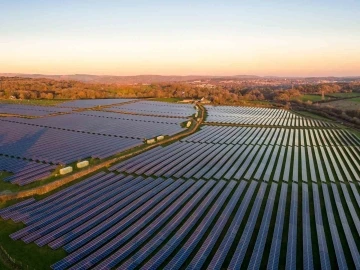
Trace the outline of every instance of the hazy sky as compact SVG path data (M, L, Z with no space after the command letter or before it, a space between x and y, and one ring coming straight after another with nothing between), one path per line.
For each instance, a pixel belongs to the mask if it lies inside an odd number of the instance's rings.
M238 74L313 76L326 75L360 75L360 0L355 0L263 1L219 1L155 0L151 1L123 0L111 1L73 0L69 1L3 0L0 4L0 72L42 73L47 74L68 74L79 73L125 75L148 74L176 74L180 75L193 74L231 75Z

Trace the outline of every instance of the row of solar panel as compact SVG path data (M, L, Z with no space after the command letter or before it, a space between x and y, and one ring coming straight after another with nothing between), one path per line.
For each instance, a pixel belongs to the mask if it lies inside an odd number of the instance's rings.
M134 115L130 114L119 113L100 111L82 111L84 112L75 113L77 114L89 116L106 118L111 119L132 120L130 121L141 122L159 123L174 124L178 124L182 123L187 120L181 118L177 118L164 116L160 117L154 116ZM88 119L91 120L91 118Z
M143 144L142 140L136 139L122 138L105 136L101 136L85 133L68 131L41 127L4 121L1 121L0 140L0 154L5 154L11 156L25 158L31 160L39 161L56 164L67 164L90 157L97 158L105 158L125 150Z
M47 116L59 113L70 113L77 109L98 109L100 105L102 110L117 112L121 112L130 113L127 115L129 119L131 113L132 114L155 115L167 117L179 117L183 118L188 117L195 113L194 105L182 104L171 104L163 102L144 101L136 99L94 99L92 100L77 100L64 102L60 103L55 106L41 106L17 104L0 104L0 114L6 114L28 116L38 117L41 116ZM115 115L118 113L108 113ZM107 106L104 108L101 106Z
M0 119L1 123L0 138L0 154L11 157L28 159L20 162L19 159L11 159L7 162L3 162L0 171L6 171L15 174L6 180L22 185L48 177L54 168L49 165L40 165L31 161L37 161L55 164L67 164L88 158L105 158L133 147L141 145L144 138L151 138L161 135L172 135L182 131L181 123L185 120L178 118L154 117L102 112L98 111L83 111L85 112L60 115L46 118L26 119L12 117ZM65 112L72 110L68 108L36 106L8 105L29 111L49 112ZM96 100L70 102L76 104L87 106L95 105ZM100 100L100 104L104 105L114 102L129 102L129 100ZM34 166L34 171L27 170L28 166ZM22 168L27 174L19 172ZM150 101L150 104L158 104ZM105 137L100 135L110 135Z
M296 147L272 145L237 145L209 144L185 142L178 142L166 147L158 147L110 167L110 171L126 172L132 174L154 176L193 178L198 179L202 178L209 179L247 179L283 181L297 181L301 180L306 182L310 180L315 182L328 180L332 182L339 181L360 181L360 152L357 147L349 146L340 147L336 146L326 147Z
M22 221L28 226L10 235L14 239L21 239L27 243L34 242L39 246L48 245L53 248L63 247L70 254L52 266L53 269L134 269L140 267L146 269L162 268L167 269L199 269L204 267L214 269L239 269L246 266L251 269L258 269L266 266L270 269L278 269L280 262L290 268L296 268L299 261L307 269L313 269L319 262L322 268L336 267L341 268L360 267L360 258L356 242L360 236L360 225L358 213L360 209L360 195L356 184L298 184L233 181L205 181L158 179L99 173L86 180L39 201L30 199L0 211L1 218ZM330 259L330 249L334 251L336 259ZM264 250L266 245L271 246L268 255ZM314 257L314 249L319 253L320 257ZM328 238L325 233L328 227L330 229ZM302 219L302 226L299 226L298 218ZM351 254L345 256L347 248Z
M141 139L150 138L161 135L172 135L182 131L183 129L180 124L182 121L178 123L152 122L110 118L95 117L79 114L66 114L64 115L60 115L49 118L26 119L16 118L12 118L0 119L3 122L27 125L28 126L40 127L56 129L70 131L87 133L97 135L104 135L117 137Z
M182 141L208 143L231 144L260 144L270 145L297 146L360 146L360 139L346 130L332 129L298 129L276 128L241 127L213 126L202 126L201 130L183 139Z
M0 114L22 115L29 116L45 116L58 113L62 113L71 112L72 110L73 109L64 108L60 108L52 106L41 106L25 105L9 104L1 103L0 106Z
M126 104L119 106L114 106L106 109L108 111L123 112L140 114L149 115L165 116L176 117L186 117L190 116L196 112L194 105L186 104L181 104L161 102L149 101L138 101L140 102Z
M205 106L207 113L207 117L206 122L213 123L239 124L248 125L282 126L297 127L336 127L337 125L333 123L318 120L310 119L298 116L290 112L284 110L264 108L241 107L221 106Z
M253 116L253 117L266 115L270 116L279 117L287 117L292 114L288 111L281 109L265 108L261 107L237 106L219 106L207 105L205 106L208 112L215 115L222 115L226 116L227 115L229 116L233 114Z
M56 166L52 165L25 160L16 158L12 158L5 156L0 156L0 172L7 172L13 174L2 179L5 181L13 183L22 186L33 182L42 179L49 177Z
M82 99L83 100L73 100L60 103L55 106L57 107L74 108L78 109L79 108L91 108L101 106L107 106L125 103L139 101L136 99L90 99L86 100Z

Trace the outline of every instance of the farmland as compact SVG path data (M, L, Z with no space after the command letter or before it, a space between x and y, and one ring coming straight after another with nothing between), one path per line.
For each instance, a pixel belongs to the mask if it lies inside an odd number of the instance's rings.
M36 254L51 254L44 263L31 258L26 262L31 268L52 269L213 269L305 268L309 269L360 268L360 186L360 139L350 130L331 122L303 116L281 109L229 106L206 106L206 117L197 131L181 138L129 157L48 195L20 200L0 210L0 224L6 226L8 236L1 235L10 256L17 257L14 246L21 250L30 249ZM3 179L19 185L46 177L59 167L87 159L105 159L143 144L145 140L161 135L174 136L184 131L183 123L195 117L196 111L192 105L142 100L67 101L53 107L72 110L35 116L31 119L20 117L1 118L0 156L4 161L0 170L12 172ZM19 115L31 110L18 109ZM25 164L14 165L18 159ZM55 139L54 145L45 146Z
M358 98L353 98L340 100L336 100L326 103L319 104L319 106L324 107L330 107L342 110L359 110L360 108L360 97L356 97Z
M352 92L348 92L346 93L331 93L327 95L329 96L339 98L351 98L360 97L360 93Z
M303 95L299 98L300 100L305 102L308 101L315 102L320 101L322 100L322 96L318 94L306 94L308 95ZM328 97L324 99L326 100L330 98L328 98Z

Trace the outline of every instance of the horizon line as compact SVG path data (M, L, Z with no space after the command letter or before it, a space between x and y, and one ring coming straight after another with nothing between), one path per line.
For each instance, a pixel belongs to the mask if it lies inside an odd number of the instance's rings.
M173 77L242 77L240 76L247 77L245 76L252 77L267 78L271 77L276 78L360 78L360 74L358 75L344 75L340 76L336 75L314 75L310 76L290 75L266 75L246 74L224 75L205 75L193 74L181 75L173 74L169 75L157 74L145 74L123 75L116 75L102 74L80 73L58 74L31 73L11 72L0 72L0 76L4 77L8 77L8 75L15 75L13 76L20 75L53 76L95 76L99 77L103 76L110 77L129 77L150 76Z

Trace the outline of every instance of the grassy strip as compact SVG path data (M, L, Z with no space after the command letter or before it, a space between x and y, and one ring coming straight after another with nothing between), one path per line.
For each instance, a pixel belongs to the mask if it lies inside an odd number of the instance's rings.
M6 252L16 261L18 262L17 265L24 265L17 269L25 269L25 264L31 269L48 269L50 265L61 259L67 255L65 251L61 249L55 251L50 248L46 246L41 248L34 243L30 244L25 244L21 241L14 241L8 236L26 226L20 223L15 223L10 220L2 220L0 217L0 242L3 247L6 248ZM4 256L1 256L0 258L3 264L7 265L9 264ZM15 269L13 263L10 267L10 269Z
M313 113L306 111L291 111L296 114L304 117L311 118L319 120L329 122L334 123L336 122L330 119Z
M22 267L20 265L16 264L15 260L11 258L10 260L10 258L3 248L0 245L0 269L21 269Z

